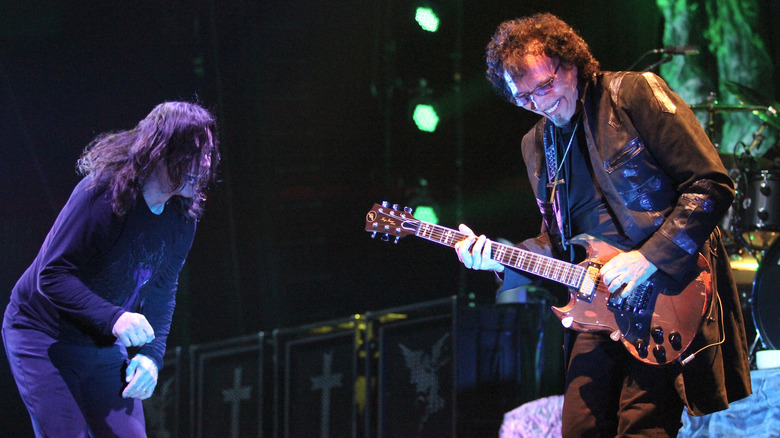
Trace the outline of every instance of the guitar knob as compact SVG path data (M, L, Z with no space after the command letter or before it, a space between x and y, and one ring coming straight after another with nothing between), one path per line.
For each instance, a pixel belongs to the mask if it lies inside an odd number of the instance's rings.
M646 358L648 355L648 347L646 343L643 339L639 339L635 341L634 345L640 358Z
M659 363L662 364L667 362L666 356L665 347L658 345L654 347L653 352L654 356Z
M674 331L669 334L669 341L671 345L674 350L678 351L682 349L682 337L680 333L675 331Z
M650 332L651 335L653 339L656 344L663 344L664 342L664 332L662 327L658 326L655 326Z

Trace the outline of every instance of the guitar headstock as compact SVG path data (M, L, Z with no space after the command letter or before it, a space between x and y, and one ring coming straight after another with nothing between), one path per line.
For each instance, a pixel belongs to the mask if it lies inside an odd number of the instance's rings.
M388 241L393 237L396 244L401 237L415 234L419 224L418 220L414 219L411 208L406 207L401 211L396 203L390 207L386 201L381 204L374 204L372 208L366 215L366 226L365 230L372 233L372 238L379 234L383 240Z

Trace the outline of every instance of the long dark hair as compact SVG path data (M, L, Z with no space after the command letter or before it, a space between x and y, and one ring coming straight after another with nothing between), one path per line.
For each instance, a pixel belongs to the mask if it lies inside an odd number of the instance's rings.
M564 64L575 65L578 69L578 76L581 81L588 80L591 76L599 71L599 63L592 55L586 42L566 23L556 16L548 13L544 13L506 21L499 25L486 49L487 77L495 90L503 97L513 103L513 98L507 86L503 71L508 70L513 77L520 77L525 73L518 70L522 57L528 54L544 54L549 57L558 57Z
M101 186L110 191L113 212L122 217L134 206L141 191L143 181L150 176L161 162L166 166L169 177L175 188L183 186L186 174L191 171L193 163L202 163L207 155L210 159L210 167L202 170L196 185L195 195L191 199L178 196L172 197L171 203L180 214L192 219L198 219L202 213L205 199L205 190L209 183L216 181L216 170L220 160L218 145L216 119L210 112L197 104L184 102L165 102L158 105L134 128L129 130L100 134L87 146L76 164L79 174L93 176L92 187Z

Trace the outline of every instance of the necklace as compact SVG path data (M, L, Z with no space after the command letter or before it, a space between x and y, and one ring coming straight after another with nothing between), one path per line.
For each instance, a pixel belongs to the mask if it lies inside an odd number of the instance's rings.
M552 187L550 198L550 202L553 202L558 185L565 182L563 179L559 178L561 170L565 162L571 147L572 143L577 131L580 120L580 117L578 117L575 124L561 160L560 161L557 166L556 172L552 182L547 185Z

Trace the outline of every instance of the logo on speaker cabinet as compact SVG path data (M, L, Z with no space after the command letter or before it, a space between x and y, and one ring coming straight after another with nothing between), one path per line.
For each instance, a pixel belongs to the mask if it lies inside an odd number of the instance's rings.
M405 363L410 372L410 383L416 387L417 401L421 404L424 411L417 429L421 432L429 418L434 414L444 409L446 404L446 399L440 395L441 381L440 370L450 362L451 358L444 357L443 350L450 333L446 333L432 346L430 354L422 350L412 350L399 343L399 347L404 355Z

